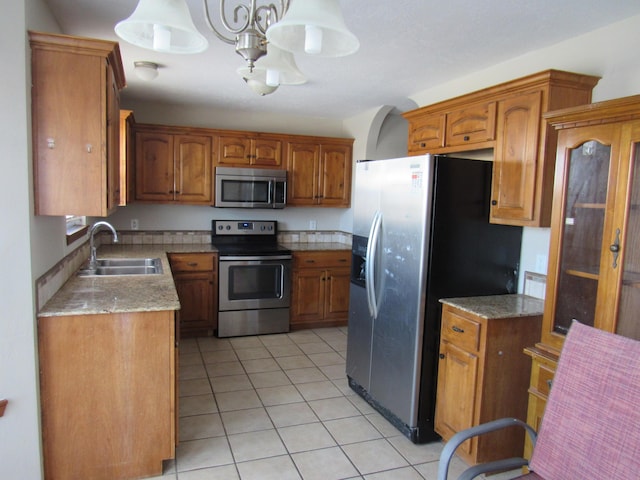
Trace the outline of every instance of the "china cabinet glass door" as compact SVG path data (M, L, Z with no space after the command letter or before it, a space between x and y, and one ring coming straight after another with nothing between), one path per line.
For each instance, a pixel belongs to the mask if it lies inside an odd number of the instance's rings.
M596 140L588 140L567 151L565 174L564 216L562 225L555 314L553 322L553 332L565 335L574 319L591 326L595 324L596 303L601 267L601 256L611 161L611 147Z
M622 335L640 340L640 247L638 243L640 239L640 141L634 143L630 153L629 177L627 197L628 201L625 234L620 247L623 259L622 264L619 305L616 332Z

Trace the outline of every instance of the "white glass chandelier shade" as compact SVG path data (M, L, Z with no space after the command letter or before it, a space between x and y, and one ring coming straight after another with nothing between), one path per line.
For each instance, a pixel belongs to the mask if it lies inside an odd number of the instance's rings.
M249 67L245 67L238 69L238 73L244 78L249 78L259 80L269 86L288 85L300 85L306 83L307 80L305 76L298 68L295 62L293 55L278 48L268 43L267 48L267 55L257 61L252 72Z
M338 57L355 53L359 47L359 42L356 36L347 29L338 0L297 0L292 2L288 10L280 21L270 26L266 33L266 37L269 43L291 53L303 53L326 57Z
M158 64L152 62L144 61L134 61L134 72L138 78L144 81L151 81L155 79L158 75Z
M254 78L249 78L243 77L243 79L252 90L255 93L261 96L269 95L279 88L276 86L272 86L266 85L266 83L258 79Z
M204 36L198 32L191 17L185 0L139 0L138 5L130 17L116 24L115 31L120 38L134 45L144 48L169 53L198 53L204 51L208 46L208 42Z

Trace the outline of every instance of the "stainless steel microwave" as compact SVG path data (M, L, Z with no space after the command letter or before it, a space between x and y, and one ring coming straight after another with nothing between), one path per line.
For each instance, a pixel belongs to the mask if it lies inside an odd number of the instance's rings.
M271 209L284 208L287 194L287 175L285 170L224 167L216 167L215 174L215 207L254 208L267 208Z

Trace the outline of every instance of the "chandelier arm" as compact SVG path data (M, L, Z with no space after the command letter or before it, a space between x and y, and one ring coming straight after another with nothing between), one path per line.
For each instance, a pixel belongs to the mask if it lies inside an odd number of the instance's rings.
M228 44L233 45L237 42L233 39L228 38L219 32L213 24L210 17L208 5L208 0L203 0L203 5L205 16L205 20L208 26L215 34L219 39Z

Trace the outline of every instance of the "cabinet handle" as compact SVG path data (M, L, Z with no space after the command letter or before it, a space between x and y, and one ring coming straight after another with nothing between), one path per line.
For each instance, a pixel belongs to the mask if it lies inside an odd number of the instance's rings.
M620 228L616 229L616 237L613 244L609 248L613 255L613 259L612 268L617 268L617 262L620 249Z
M456 326L452 326L452 330L455 332L460 333L464 333L464 330Z
M311 259L308 259L304 261L307 263L315 263L315 260Z
M548 387L550 390L552 386L552 382L553 383L551 379L550 379L546 381Z
M196 262L190 262L186 264L191 267L195 267L199 264Z

